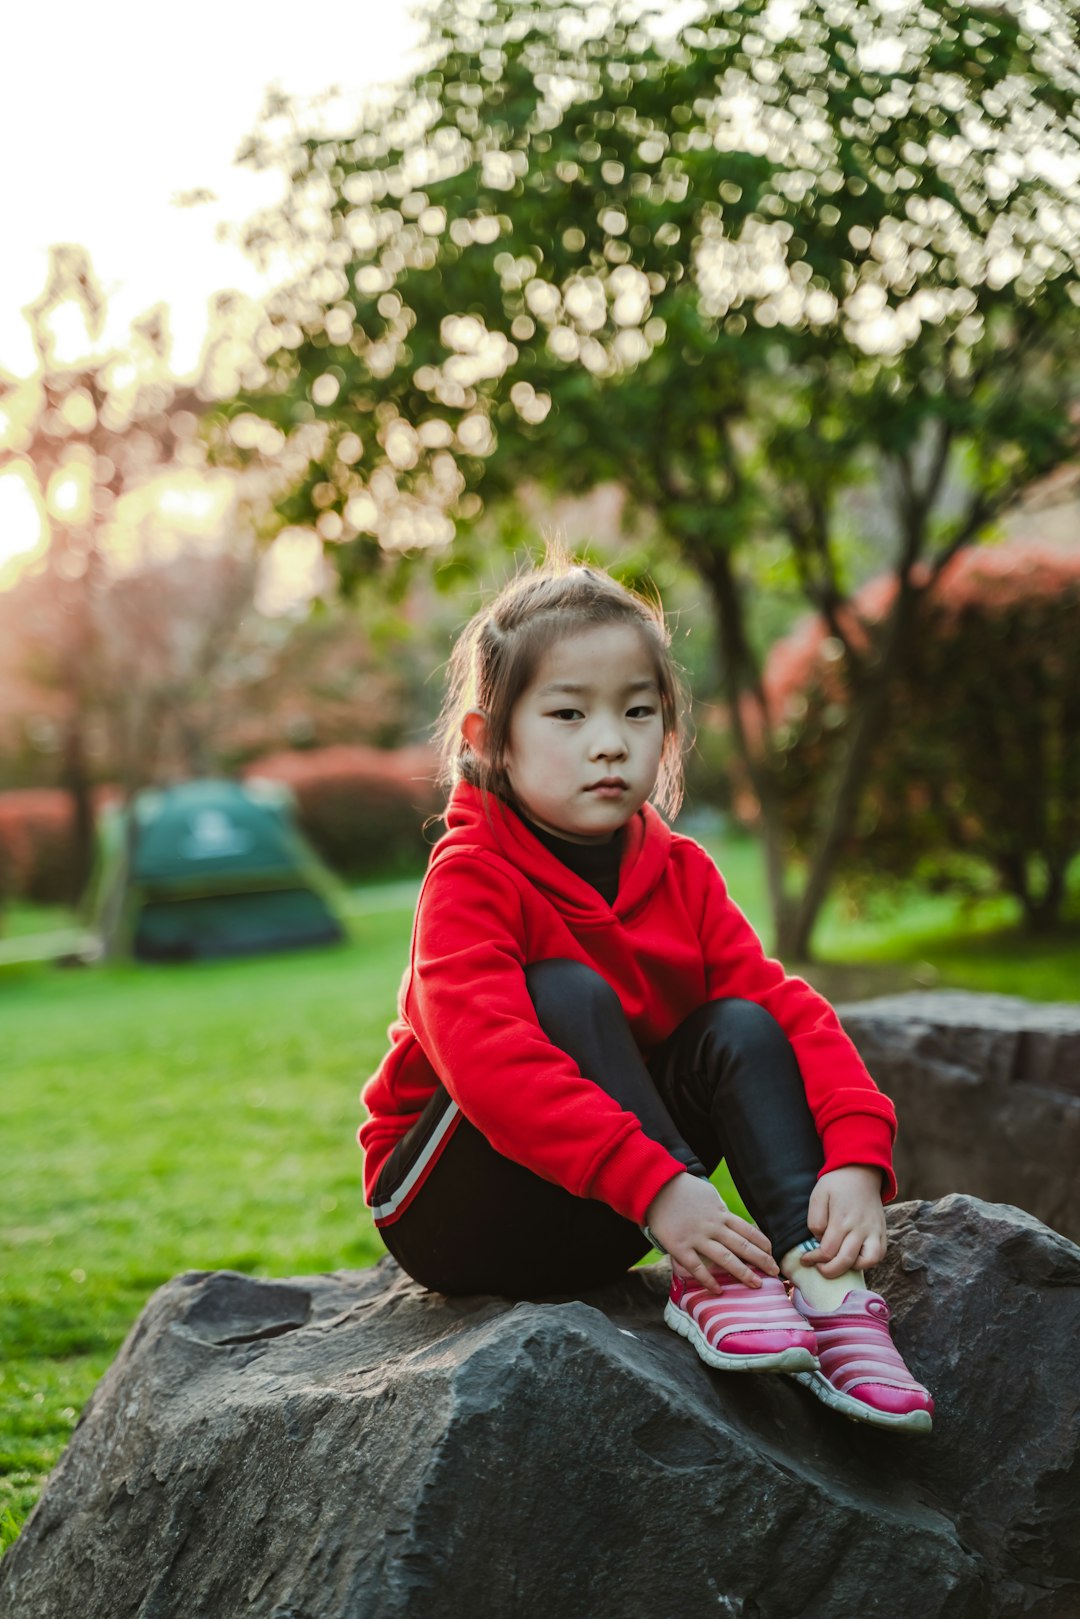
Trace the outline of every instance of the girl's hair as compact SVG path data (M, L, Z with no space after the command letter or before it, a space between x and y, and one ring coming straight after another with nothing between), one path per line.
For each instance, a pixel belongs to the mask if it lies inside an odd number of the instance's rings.
M677 814L683 795L682 757L684 692L670 649L670 637L659 598L651 600L618 583L601 569L576 563L562 548L549 545L543 564L519 575L501 590L489 607L476 614L457 638L449 663L447 691L438 723L437 738L442 763L441 780L451 789L462 779L514 803L504 766L513 708L534 677L544 653L555 643L580 631L608 624L628 624L639 630L652 657L659 691L664 736L654 801L672 818ZM487 757L481 757L471 750L461 733L462 721L471 709L481 709L486 719Z

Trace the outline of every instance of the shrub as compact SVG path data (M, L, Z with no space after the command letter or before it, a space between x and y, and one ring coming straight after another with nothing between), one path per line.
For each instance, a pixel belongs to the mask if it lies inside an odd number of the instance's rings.
M858 878L915 877L931 885L971 890L989 866L1000 888L1018 898L1031 925L1050 926L1060 914L1069 862L1080 850L1080 553L1028 540L960 552L925 599L912 655L892 697L890 714L854 829L843 852L842 871ZM811 845L822 774L833 769L849 722L845 665L821 620L808 621L770 653L766 671L767 698L785 750L781 783L792 837L803 851ZM891 585L875 580L854 602L867 639L891 602Z
M7 902L18 894L20 875L24 860L21 831L10 825L0 812L0 914Z
M734 760L734 751L730 732L723 722L723 711L716 705L697 704L692 714L692 742L685 755L685 812L694 812L709 809L728 814L734 810L733 789L737 776Z
M71 795L59 788L19 789L0 793L0 892L28 901L43 904L74 904L79 898L79 865L75 842Z
M264 777L286 784L296 797L299 826L321 858L334 870L350 879L418 869L426 859L432 834L425 834L424 823L441 809L442 799L434 781L436 766L433 750L420 746L385 751L361 745L339 746L269 755L246 766L245 777Z

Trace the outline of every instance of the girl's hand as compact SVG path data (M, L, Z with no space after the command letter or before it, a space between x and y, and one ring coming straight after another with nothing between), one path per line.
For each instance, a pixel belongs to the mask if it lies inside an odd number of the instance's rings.
M665 1185L649 1205L645 1221L677 1267L716 1294L722 1287L713 1277L713 1270L724 1270L735 1280L758 1287L761 1272L774 1276L780 1273L772 1255L770 1242L758 1228L729 1211L711 1183L695 1175L681 1173Z
M882 1176L880 1170L873 1166L849 1165L824 1174L818 1180L810 1200L807 1221L809 1228L820 1243L819 1248L801 1256L801 1264L816 1266L823 1276L835 1278L852 1269L862 1270L871 1267L884 1258L887 1246L885 1217L881 1201Z

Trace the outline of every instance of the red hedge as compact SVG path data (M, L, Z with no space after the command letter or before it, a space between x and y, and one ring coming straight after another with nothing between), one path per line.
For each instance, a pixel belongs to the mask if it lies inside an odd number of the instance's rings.
M996 545L964 548L946 567L928 599L930 622L937 634L954 635L961 632L965 618L974 613L1005 622L1037 601L1052 602L1080 586L1080 551L1033 540L1020 540ZM770 649L764 675L765 694L773 724L801 718L806 693L816 686L837 699L843 699L843 685L837 661L828 657L830 634L822 618L813 615L802 620L790 634ZM855 594L843 628L858 647L865 647L874 627L884 620L895 598L896 587L893 575L876 577Z
M977 875L971 859L989 864L1003 889L1017 896L1031 922L1051 923L1061 908L1067 866L1080 849L1080 550L1026 540L961 551L924 600L909 661L892 694L890 715L843 859L850 874L912 876L968 888ZM780 779L788 826L798 848L811 847L824 784L835 767L850 720L846 666L821 619L806 620L770 653L765 674L766 697L785 760ZM866 644L894 600L894 581L877 579L856 596L845 631Z
M245 777L261 776L287 784L296 797L299 826L330 868L351 878L420 870L439 829L424 826L443 809L443 795L435 785L436 761L433 750L423 745L391 751L362 746L343 745L313 750L284 752L260 758L245 769ZM79 899L70 794L57 787L0 792L0 899L17 898L41 904L74 903ZM113 790L100 788L95 797L99 805Z
M440 812L444 799L435 784L436 760L433 750L423 745L387 751L360 745L341 745L318 749L277 753L255 761L245 768L245 778L262 777L286 784L295 794L300 827L322 859L334 870L351 878L418 869L423 864L436 831L424 832L425 822Z
M0 897L12 897L42 904L74 903L78 898L78 868L74 843L71 795L61 789L39 788L14 790L0 793Z

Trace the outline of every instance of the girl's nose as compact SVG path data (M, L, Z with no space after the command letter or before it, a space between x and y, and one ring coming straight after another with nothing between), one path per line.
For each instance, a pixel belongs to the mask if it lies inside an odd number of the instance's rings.
M607 759L622 758L626 756L627 750L625 739L617 728L605 727L594 740L591 752L591 757L599 759Z

